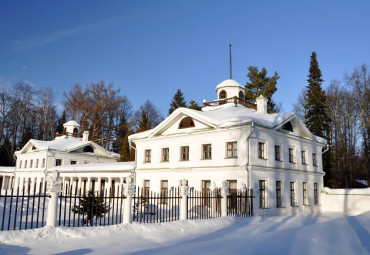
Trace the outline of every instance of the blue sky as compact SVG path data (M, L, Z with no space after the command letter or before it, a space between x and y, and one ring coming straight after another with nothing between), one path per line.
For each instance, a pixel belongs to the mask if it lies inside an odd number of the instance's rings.
M58 102L63 101L63 91L68 91L73 83L83 84L103 80L120 88L122 93L128 96L135 109L148 98L157 106L163 115L167 116L170 100L178 88L182 89L187 101L194 100L199 103L216 99L215 86L229 77L228 46L230 42L233 46L233 78L242 84L246 83L247 66L251 65L267 68L271 76L275 70L279 73L278 90L274 95L275 102L282 102L284 111L291 111L298 94L306 86L310 53L315 50L318 54L318 60L325 80L324 87L334 78L342 79L344 71L350 72L355 65L370 64L370 1L214 1L68 1L13 1L1 0L0 5L0 87L5 88L19 81L26 81L37 87L53 87Z

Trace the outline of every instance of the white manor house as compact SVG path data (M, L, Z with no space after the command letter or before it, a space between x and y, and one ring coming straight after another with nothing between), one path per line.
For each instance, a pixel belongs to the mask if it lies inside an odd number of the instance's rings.
M21 150L14 153L17 160L15 168L0 168L0 183L3 189L22 187L32 190L36 182L36 190L45 182L46 174L52 170L58 170L63 183L79 188L99 187L108 189L124 183L127 177L134 176L136 186L156 192L179 186L184 178L188 181L188 185L195 190L207 190L213 187L220 187L225 181L231 192L240 189L252 188L259 192L259 207L266 210L269 215L283 215L315 213L321 210L320 191L323 187L322 153L326 150L326 140L313 135L298 118L294 113L267 113L267 98L258 97L255 104L244 101L245 87L232 79L221 82L216 88L217 100L205 103L201 111L184 108L178 108L155 128L129 136L129 142L136 147L136 162L117 162L118 155L108 151L88 139L88 133L84 131L82 139L75 137L79 130L79 125L74 121L66 122L64 134L51 141L30 140Z

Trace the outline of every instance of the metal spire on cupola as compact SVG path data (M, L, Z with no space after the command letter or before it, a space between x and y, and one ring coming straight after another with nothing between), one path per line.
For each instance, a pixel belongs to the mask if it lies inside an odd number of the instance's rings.
M229 44L229 51L230 65L230 81L232 78L232 61L231 46L233 45Z

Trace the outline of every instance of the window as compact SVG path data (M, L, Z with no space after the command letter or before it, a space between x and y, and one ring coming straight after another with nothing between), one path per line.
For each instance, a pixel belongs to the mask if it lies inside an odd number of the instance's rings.
M33 160L30 160L30 168L33 168Z
M227 142L226 145L226 157L229 158L236 158L237 156L237 142Z
M294 149L293 148L289 148L289 161L290 163L294 163Z
M280 146L275 146L275 160L280 161L281 160L280 153Z
M36 150L36 147L33 145L31 149L32 150Z
M210 159L212 158L211 149L211 144L204 144L206 145L202 145L202 159Z
M56 159L56 166L58 166L62 165L62 159Z
M305 182L303 182L303 205L307 205L308 204L307 195L307 183Z
M243 92L241 91L239 91L239 99L241 99L245 100L245 97Z
M44 157L42 160L42 166L40 167L45 167L45 161L46 161Z
M285 123L282 127L282 129L292 132L293 132L293 128L291 122L289 122Z
M222 90L219 95L219 99L223 99L227 98L227 94L225 90Z
M259 142L258 145L258 157L262 159L265 159L265 143Z
M227 180L227 183L229 190L230 193L236 193L237 191L237 180Z
M307 164L306 159L306 151L301 151L302 163L302 164L306 165Z
M163 197L163 199L161 199L161 203L163 204L167 204L167 199L164 198L167 197L168 191L168 180L161 180L161 197Z
M317 204L318 204L318 187L317 183L314 183L314 203Z
M169 148L162 148L162 156L161 161L164 162L168 162L169 160Z
M150 186L150 180L144 180L143 183L143 195L145 196L149 196Z
M180 160L183 161L188 161L189 159L189 146L183 146L181 147L180 148Z
M260 180L259 183L259 192L260 194L259 199L260 197L259 201L260 205L258 206L261 208L266 208L266 181L264 180Z
M84 146L83 152L92 152L93 154L94 150L91 146L86 146L85 148Z
M73 134L77 134L78 132L78 128L74 128L73 130Z
M180 123L178 128L180 129L187 128L195 127L195 125L193 119L189 117L186 117L182 119Z
M35 168L38 168L39 166L39 159L36 159L36 164Z
M72 161L71 159L70 164L73 165L77 164L77 161L73 160Z
M149 149L150 150L145 150L145 161L143 162L147 163L150 163L151 161L151 150Z
M27 168L27 160L25 160L24 167L25 168Z
M23 168L22 167L22 160L20 160L19 163L19 169Z
M294 182L290 182L290 192L291 202L291 206L295 206L296 205L295 192L295 184Z
M317 166L316 155L315 153L312 153L313 166Z
M276 205L277 207L281 207L282 206L281 193L281 181L276 181Z
M202 201L202 205L209 206L210 206L210 201L209 197L210 195L210 191L211 181L209 180L202 180L202 193L203 197Z

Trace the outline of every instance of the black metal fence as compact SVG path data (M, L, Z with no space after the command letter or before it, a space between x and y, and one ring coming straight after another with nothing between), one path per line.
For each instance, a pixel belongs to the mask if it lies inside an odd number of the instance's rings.
M158 193L143 189L138 187L136 193L133 197L133 221L144 223L151 223L168 222L178 220L180 211L179 210L180 197L178 188L172 188L168 190L164 190Z
M221 194L220 189L215 189L214 191L206 190L202 191L198 191L191 189L188 196L187 205L187 219L205 219L219 217L221 216L221 198L222 198Z
M74 227L87 226L101 226L112 225L122 223L123 217L123 207L125 196L124 197L122 187L118 186L117 190L114 189L97 191L93 190L83 190L66 186L65 190L66 190L65 194L59 195L59 199L57 219L57 226L64 226Z
M19 187L17 190L11 189L10 191L0 192L0 230L15 230L30 229L42 227L46 225L45 217L48 199L50 196L46 194L46 188L47 184L45 183L44 187L43 192L36 193L36 184L34 185L32 194L31 192L26 193L24 188L20 191ZM41 182L38 190L42 192L42 184Z
M244 190L239 190L237 191L231 192L227 197L227 214L228 216L239 217L249 217L253 216L253 196L252 191Z

